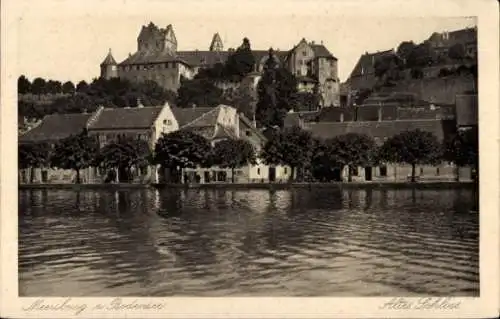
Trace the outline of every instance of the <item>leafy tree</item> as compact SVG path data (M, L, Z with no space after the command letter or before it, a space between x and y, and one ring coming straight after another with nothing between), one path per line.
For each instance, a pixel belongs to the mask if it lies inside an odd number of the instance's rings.
M315 179L321 181L331 181L339 178L342 165L339 160L336 147L333 139L328 139L326 140L316 141L311 162L312 174ZM340 173L337 176L335 174L336 172Z
M73 135L61 140L55 145L53 154L51 158L51 163L52 167L56 167L64 169L70 169L76 171L76 183L81 184L80 171L93 165L95 161L99 146L96 138L88 135L86 131L81 133Z
M448 53L449 58L456 60L461 60L465 58L466 52L465 54L465 49L463 45L459 43L453 45L449 48Z
M294 180L295 170L298 168L303 168L311 160L314 147L313 139L311 133L298 127L292 127L276 133L271 138L265 145L262 151L262 157L265 163L269 165L286 165L291 167L290 181Z
M392 55L386 55L382 56L375 61L374 68L375 75L378 77L382 77L383 76L390 70L396 68L397 64L395 55L390 54Z
M242 44L234 53L229 56L227 61L225 65L226 74L230 76L236 80L241 80L245 76L252 71L256 62L253 54L251 48L250 42L248 38L244 38Z
M23 75L21 75L18 79L18 94L22 94L31 93L31 82Z
M70 81L66 81L62 86L62 92L66 94L74 94L75 92L75 88L74 84Z
M205 78L200 79L194 79L190 80L186 79L181 80L181 85L178 91L177 102L176 104L181 107L204 106L216 106L220 104L224 101L223 96L223 92L220 88L216 87L212 80Z
M46 86L46 81L43 79L39 77L33 80L31 87L31 92L34 94L41 95L47 93Z
M49 144L45 143L29 143L25 144L19 144L18 149L18 164L21 169L29 169L45 167L49 165L50 161L51 149ZM32 170L31 175L30 182L33 182L34 175Z
M421 44L417 45L409 54L406 61L406 64L408 68L420 67L424 67L430 65L432 62L432 58L429 46L426 42Z
M331 148L335 152L330 155L334 163L339 163L341 167L348 166L348 181L352 182L352 172L355 167L372 165L375 161L376 151L376 145L374 139L364 134L352 133L348 133L343 135L337 136L331 140Z
M278 66L274 58L274 53L272 49L269 50L269 57L266 62L264 68L264 73L261 80L258 85L258 102L256 108L256 118L259 126L266 127L270 127L274 126L283 127L283 122L287 112L292 109L296 109L297 99L297 82L295 77L286 69Z
M436 164L440 160L442 153L442 146L438 141L436 136L429 132L428 132L417 129L410 131L405 131L390 138L384 142L379 151L379 155L381 160L394 163L404 163L412 166L411 182L415 182L415 166L418 164Z
M178 173L185 168L195 168L199 166L210 166L212 157L212 148L208 140L199 135L189 131L184 131L175 131L168 134L163 134L156 143L154 151L154 163L159 164L164 168L170 168L173 172Z
M104 146L100 151L97 157L97 164L108 169L115 169L119 173L117 177L119 181L130 181L132 173L131 168L139 168L147 166L152 161L152 155L151 150L147 142L143 140L134 139L129 137L123 137L115 141Z
M89 86L87 82L83 80L79 82L78 83L76 86L76 92L80 93L84 93L88 90Z
M230 168L232 175L232 181L234 184L234 169L242 167L251 164L256 164L256 157L255 152L253 146L249 142L244 140L239 139L237 140L223 140L215 144L213 152L213 163L218 166L224 168Z
M403 41L405 42L401 42L397 49L397 55L405 61L407 60L413 50L415 50L416 46L416 44L412 41Z
M320 98L319 94L315 93L307 92L299 92L297 95L297 107L300 107L301 110L314 111L318 110L320 107ZM298 109L295 110L298 111Z
M457 172L456 179L458 182L460 178L459 173L459 168L463 166L470 166L477 171L479 160L478 132L477 128L473 128L458 132L444 143L444 159L455 164L457 167Z
M55 94L61 93L62 91L62 85L60 81L58 81L50 80L46 82L46 93Z

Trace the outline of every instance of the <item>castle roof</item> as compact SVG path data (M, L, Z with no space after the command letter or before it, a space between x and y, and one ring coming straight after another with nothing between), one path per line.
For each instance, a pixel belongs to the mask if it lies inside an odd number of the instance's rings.
M111 49L109 49L109 51L103 62L102 61L101 66L112 65L117 65L117 63L113 56L112 57Z
M42 142L50 142L60 140L79 133L85 129L92 114L82 113L80 114L52 114L44 117L39 125L21 135L19 138L19 143Z
M181 56L172 54L172 53L166 50L164 51L138 51L120 63L120 65L146 64L153 63L178 62L186 64L190 64L184 60Z
M331 122L305 123L305 129L310 131L314 137L326 139L349 133L365 134L374 138L377 144L382 144L384 140L402 132L418 129L432 133L441 141L450 133L450 128L445 121L437 120L412 120L378 121Z
M89 130L131 129L148 129L152 126L163 108L163 106L152 106L150 107L118 108L104 108L94 122L89 125Z

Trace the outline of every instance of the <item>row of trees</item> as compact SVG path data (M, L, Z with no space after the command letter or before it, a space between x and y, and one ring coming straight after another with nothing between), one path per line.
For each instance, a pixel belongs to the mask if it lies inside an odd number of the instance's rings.
M175 102L175 93L166 90L161 87L154 81L147 81L139 83L133 83L124 79L114 78L108 80L101 78L94 80L89 84L83 81L78 84L75 90L72 94L60 97L47 101L39 101L25 97L21 97L18 102L18 111L20 116L39 119L46 115L54 113L80 113L86 111L90 112L95 110L100 105L104 105L107 107L136 107L138 99L145 105L163 105L166 101ZM21 83L19 83L19 92L23 91ZM24 81L21 76L19 82ZM33 83L37 82L36 78Z
M81 182L81 170L90 167L101 167L117 174L116 179L129 182L134 170L144 168L151 164L157 164L170 169L176 181L180 181L180 172L183 168L210 167L214 165L225 168L230 168L233 172L233 182L235 169L251 163L256 163L256 157L253 146L249 142L242 140L224 140L218 143L212 148L211 144L204 137L188 131L178 131L161 136L152 151L146 141L125 137L99 148L98 140L93 136L89 136L86 132L63 139L53 145L46 143L38 143L20 144L18 151L19 168L23 169L32 168L56 168L72 170L76 172L76 184Z
M47 144L22 144L19 148L19 168L40 167L55 167L76 170L76 183L80 182L80 170L92 166L99 166L119 172L123 179L135 168L155 164L171 170L176 181L180 181L180 173L183 168L210 167L214 165L231 169L234 183L234 170L249 164L255 164L258 156L268 165L285 165L291 167L290 181L297 176L299 180L311 180L330 181L335 179L335 172L341 171L344 167L348 167L348 181L352 181L352 173L358 166L374 166L383 163L404 163L412 166L412 181L415 181L415 166L423 164L436 164L444 160L460 166L468 165L478 169L478 140L477 129L457 133L454 137L441 144L432 133L418 130L402 132L390 138L379 147L371 137L362 134L350 133L325 140L314 139L310 132L295 127L276 131L264 146L260 154L256 154L252 145L243 140L224 140L212 146L204 137L188 131L178 131L162 135L152 152L145 141L125 138L109 144L100 149L96 139L84 133L66 138L52 147Z

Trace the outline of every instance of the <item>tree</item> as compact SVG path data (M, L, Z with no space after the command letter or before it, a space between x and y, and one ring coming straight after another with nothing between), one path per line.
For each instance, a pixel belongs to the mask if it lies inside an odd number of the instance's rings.
M464 46L462 44L458 43L456 43L449 48L448 53L449 58L456 60L460 60L464 59L466 55Z
M117 173L116 175L117 181L130 181L132 174L132 168L139 169L148 165L152 160L152 155L151 150L147 142L143 140L135 139L128 137L122 137L117 140L106 145L100 150L97 159L97 164L107 169L114 169Z
M237 140L223 140L215 144L213 152L213 163L218 166L224 168L230 168L232 175L232 181L234 184L234 169L242 167L251 164L256 164L256 157L255 152L253 146L249 142L244 140L239 139Z
M154 163L159 164L164 168L168 168L177 174L185 168L195 168L199 166L209 166L212 158L212 148L208 140L199 135L189 131L184 131L180 130L167 134L163 134L156 143L154 151Z
M334 137L331 141L331 149L334 150L333 156L330 155L335 163L339 163L341 167L348 166L348 181L352 182L352 173L354 169L359 166L367 166L373 164L375 161L376 147L374 139L365 134L351 133L346 134Z
M76 183L81 184L80 171L91 166L95 163L96 156L99 148L97 139L87 134L87 132L83 132L78 134L73 135L61 140L55 145L53 155L51 159L51 165L58 168L75 170L76 174Z
M337 153L336 145L334 143L334 139L329 139L325 140L316 140L314 144L314 149L312 158L311 163L312 173L313 177L317 180L324 181L331 181L340 178L340 173L342 165L339 161L339 157ZM336 172L339 173L336 177Z
M46 93L55 94L61 93L62 91L62 85L60 81L48 80L50 81L46 82Z
M212 80L205 78L200 79L191 79L193 80L183 79L181 81L181 85L178 91L177 102L176 104L181 107L204 106L208 106L210 107L220 105L223 101L223 92L220 88L216 87Z
M403 41L405 42L401 42L397 49L397 55L405 61L407 60L413 50L415 50L416 46L416 44L412 41Z
M274 51L270 48L268 58L264 66L264 73L261 80L258 85L258 102L256 108L256 118L260 127L270 127L274 126L283 127L283 121L288 111L292 109L296 109L297 101L297 82L295 77L286 69L278 65L275 59Z
M248 38L244 38L243 42L239 48L232 54L228 58L225 65L226 73L228 75L233 79L239 81L245 76L253 70L255 63L255 58L251 50L250 42Z
M459 168L465 166L471 166L477 173L479 161L478 131L477 128L468 129L463 131L459 131L449 139L444 142L444 152L443 156L445 160L453 163L457 166L456 175L456 180L459 181L460 177L459 172Z
M42 143L38 143L20 144L18 147L18 163L20 168L25 169L31 169L31 174L30 181L32 184L34 176L32 168L39 168L49 166L50 162L51 149L49 144L41 142Z
M291 169L291 173L289 181L293 181L296 169L305 167L310 160L311 160L314 147L313 140L311 133L298 127L293 127L291 128L287 128L277 134L273 134L272 138L266 143L262 151L262 157L265 163L269 165L288 165Z
M421 67L425 67L432 63L432 58L429 46L427 43L423 43L414 47L414 48L409 54L406 61L406 65L408 68Z
M31 93L31 82L23 75L21 75L18 79L18 94L22 94Z
M31 90L33 94L41 95L47 93L46 82L45 80L39 77L34 79L31 86Z
M70 81L66 81L62 86L62 92L66 94L74 94L75 92L75 88L74 84Z
M442 146L438 141L436 136L429 132L416 129L417 130L405 131L390 138L382 145L379 151L380 159L387 162L408 164L412 166L411 181L415 183L415 166L418 164L436 164L441 159L442 151Z
M76 86L76 92L81 93L85 93L88 89L89 86L87 82L83 80L79 82L78 83Z

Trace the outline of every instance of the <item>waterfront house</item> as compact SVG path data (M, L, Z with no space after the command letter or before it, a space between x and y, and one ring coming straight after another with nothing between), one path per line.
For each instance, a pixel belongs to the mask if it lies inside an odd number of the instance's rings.
M242 139L248 141L254 148L257 155L260 153L262 148L267 141L266 137L256 128L255 123L249 120L244 114L240 113L233 107L225 105L220 105L207 112L205 112L195 119L185 124L180 126L180 130L190 131L204 137L211 142L212 146L221 141L227 139ZM262 162L258 157L256 165L247 165L241 168L235 170L235 182L245 183L252 182L274 182L288 180L291 171L290 168L283 166L269 166ZM231 171L232 170L215 166L208 168L184 169L189 182L211 183L218 182L226 182L232 180ZM186 117L186 114L190 114L196 110L184 109L175 109L174 113L181 119Z
M72 135L76 135L88 129L88 124L97 116L97 112L92 113L70 114L53 114L45 116L42 120L38 122L36 126L32 127L27 131L20 134L18 140L18 144L41 143L46 143L52 147L59 141ZM75 179L76 175L75 171L46 167L40 168L19 169L19 183L73 183ZM91 178L89 170L82 170L81 175L83 181L86 182Z

